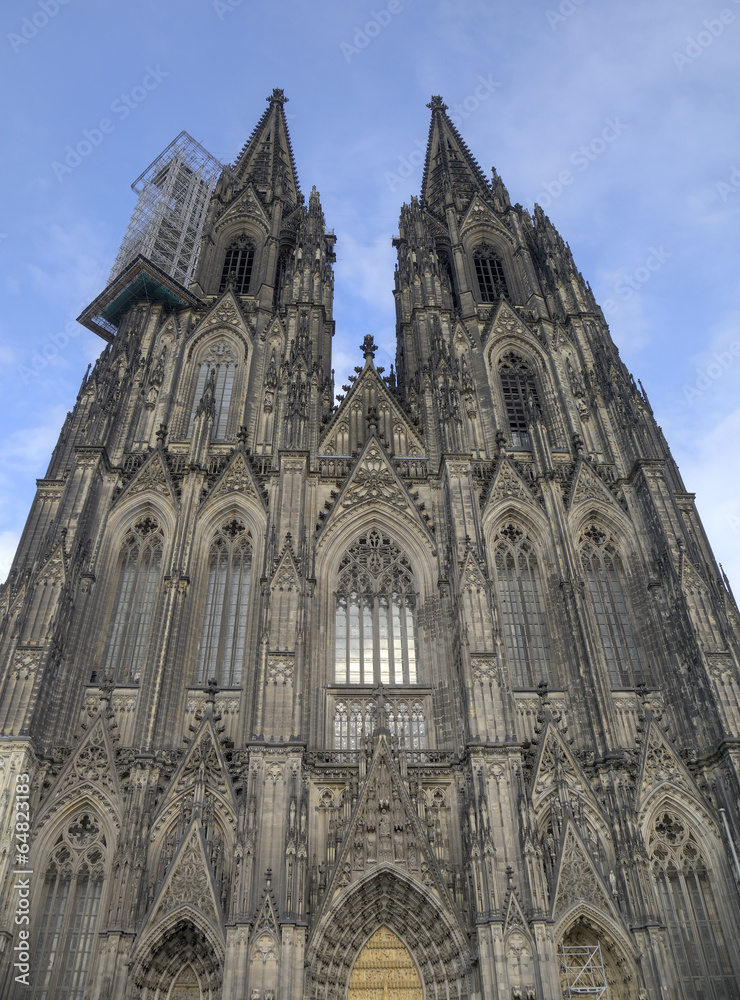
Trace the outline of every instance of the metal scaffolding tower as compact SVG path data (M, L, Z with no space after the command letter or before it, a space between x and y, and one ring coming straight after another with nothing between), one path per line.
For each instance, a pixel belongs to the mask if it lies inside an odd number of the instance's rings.
M604 966L598 941L595 945L579 946L561 946L558 955L559 959L562 996L566 999L586 997L598 1000L608 1000L608 990Z
M186 288L192 278L200 247L200 239L210 199L223 166L194 139L184 130L173 141L131 185L139 197L111 273L111 281L137 256L144 256Z

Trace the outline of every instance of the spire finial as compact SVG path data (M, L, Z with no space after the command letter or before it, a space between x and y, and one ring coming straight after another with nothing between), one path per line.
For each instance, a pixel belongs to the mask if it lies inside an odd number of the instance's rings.
M361 346L365 360L374 360L375 353L378 349L374 342L372 335L368 334L365 337Z
M448 106L444 103L443 98L439 95L433 95L431 98L431 102L425 105L433 111L438 110L444 112L448 110Z
M279 103L282 105L287 102L290 98L285 97L283 89L278 88L274 88L270 97L266 98L269 104L275 103Z

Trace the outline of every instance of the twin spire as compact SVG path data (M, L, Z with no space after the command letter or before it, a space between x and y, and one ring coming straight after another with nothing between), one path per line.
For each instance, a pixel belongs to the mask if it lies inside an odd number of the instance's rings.
M267 100L269 104L231 168L237 179L248 177L256 189L270 193L295 205L303 201L298 179L284 108L284 104L289 100L282 89L275 88Z
M268 106L231 168L238 179L249 177L256 188L271 192L274 196L285 198L294 205L303 201L300 190L284 108L288 100L283 90L275 88L268 99ZM447 114L447 107L440 96L433 96L428 106L432 111L421 192L421 202L431 205L443 203L455 193L466 202L476 193L490 195L491 185Z

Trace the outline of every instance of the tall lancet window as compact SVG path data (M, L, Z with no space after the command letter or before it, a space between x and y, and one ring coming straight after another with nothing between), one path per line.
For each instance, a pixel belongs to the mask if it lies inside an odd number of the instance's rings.
M141 672L152 623L152 618L160 577L163 541L161 528L154 518L147 516L136 523L126 536L121 549L117 587L101 665L103 674L122 684L138 683Z
M38 906L39 922L33 955L30 1000L83 1000L93 946L104 879L106 842L96 817L88 812L75 816L57 840L46 868Z
M221 687L237 686L241 683L246 641L247 612L251 580L252 560L251 538L243 522L235 518L220 527L213 541L209 557L206 602L198 661L197 683L204 686L213 677Z
M212 343L200 362L191 408L187 436L191 437L195 418L199 405L204 393L209 376L213 375L214 417L211 435L212 440L220 440L226 438L230 406L232 398L237 367L237 358L231 346L222 340Z
M508 353L500 360L499 371L502 391L513 447L528 450L531 446L529 431L529 410L531 405L540 406L534 377L525 360L515 353Z
M500 257L494 248L484 244L476 248L473 257L479 288L481 303L493 303L504 297L509 296L502 262Z
M592 524L583 534L580 541L582 564L601 638L611 683L613 688L632 687L635 682L635 673L639 674L640 666L622 583L623 569L618 552L605 533Z
M537 560L533 547L522 531L513 524L507 524L497 535L494 552L497 582L502 614L502 622L513 687L518 688L531 688L549 679L549 655L543 610L542 591Z
M684 821L672 812L661 811L652 828L648 845L659 902L673 952L674 967L683 987L683 996L689 1000L723 1000L740 995L739 985L733 970L728 947L733 937L726 938L722 918L713 895L710 872L695 837Z
M219 292L223 292L230 284L236 294L246 295L249 291L255 256L255 248L253 243L247 236L242 234L229 244L226 251L219 288Z
M374 685L379 683L395 685L417 684L416 596L412 572L408 562L395 542L374 529L358 539L341 561L336 598L335 625L335 681L342 684Z

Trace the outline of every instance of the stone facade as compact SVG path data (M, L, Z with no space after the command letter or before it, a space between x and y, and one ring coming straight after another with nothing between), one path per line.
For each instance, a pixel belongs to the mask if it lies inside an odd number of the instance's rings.
M500 177L485 178L436 97L421 196L402 208L396 247L397 365L389 373L375 367L372 337L342 394L336 396L331 361L334 244L314 188L306 203L298 184L279 90L235 163L224 171L211 202L195 282L184 290L154 272L102 306L119 326L82 386L37 493L10 577L1 590L0 788L3 996L75 1000L337 1000L418 1000L560 998L559 949L599 946L612 1000L740 997L738 870L740 743L738 610L646 398L620 360L594 296L546 215L512 206ZM30 805L30 924L15 925L25 842L12 798L25 787ZM19 983L14 946L27 925L31 989Z

